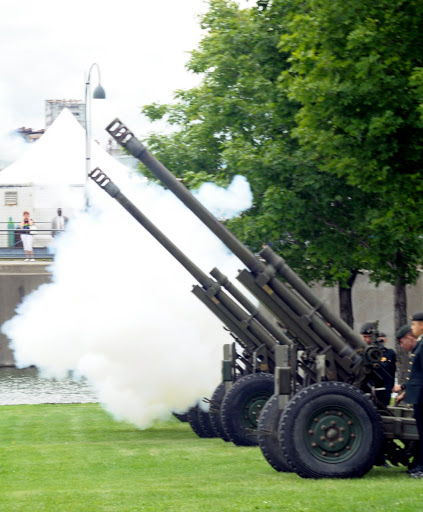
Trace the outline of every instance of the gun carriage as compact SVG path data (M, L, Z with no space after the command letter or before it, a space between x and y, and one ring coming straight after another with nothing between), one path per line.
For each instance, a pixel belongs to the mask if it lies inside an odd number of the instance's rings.
M133 216L198 282L191 290L222 322L235 341L225 345L222 366L222 381L211 398L209 415L197 410L190 423L194 430L205 438L215 434L238 445L250 446L258 444L268 462L278 471L293 471L306 478L362 476L370 469L382 452L394 464L407 464L418 436L411 410L405 407L385 407L378 397L385 370L379 365L381 349L377 342L369 346L355 332L323 303L281 257L267 246L256 256L204 207L169 170L154 157L126 126L116 119L105 129L116 141L141 162L197 216L246 266L236 278L257 298L262 307L256 306L215 267L208 276L183 253L132 203L122 194L117 186L98 168L90 173L90 177Z

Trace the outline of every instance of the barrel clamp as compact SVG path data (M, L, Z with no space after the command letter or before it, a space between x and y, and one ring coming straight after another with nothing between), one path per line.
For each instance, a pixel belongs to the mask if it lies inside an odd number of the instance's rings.
M221 287L219 283L215 281L210 279L211 284L209 286L206 291L206 295L211 298L215 297L221 290Z
M270 265L266 265L264 269L260 273L257 277L256 280L257 285L263 287L276 275L276 271L274 267L273 266L269 264Z

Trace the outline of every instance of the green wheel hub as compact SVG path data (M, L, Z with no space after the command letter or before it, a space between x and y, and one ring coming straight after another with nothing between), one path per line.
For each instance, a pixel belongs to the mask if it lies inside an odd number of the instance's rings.
M332 463L338 463L349 459L357 450L361 442L362 434L361 426L356 416L350 410L337 406L335 407L324 407L314 411L307 423L306 440L306 445L309 451L313 456L322 461Z
M244 427L250 428L252 427L256 429L258 424L258 421L260 414L271 395L268 393L261 392L251 395L243 402L241 410L241 421Z

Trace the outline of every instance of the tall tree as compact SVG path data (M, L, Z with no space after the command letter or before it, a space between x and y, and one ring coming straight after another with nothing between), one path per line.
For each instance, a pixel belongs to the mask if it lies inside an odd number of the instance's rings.
M241 11L234 3L220 0L210 2L210 11L203 17L202 26L207 32L188 64L190 70L203 76L201 84L196 88L176 93L177 103L172 105L150 105L142 110L151 120L166 117L179 130L167 136L151 136L147 142L163 162L178 173L189 186L195 186L204 179L211 179L223 183L239 172L248 178L254 195L254 205L247 213L227 223L241 240L257 252L264 243L271 243L307 281L321 281L327 284L339 284L342 290L347 291L347 301L342 301L344 318L352 325L352 314L350 288L359 269L366 268L366 245L370 235L368 227L362 220L364 210L375 203L372 192L358 191L344 180L320 171L310 155L301 148L293 135L300 104L288 98L286 90L279 85L280 74L289 69L288 53L278 50L279 39L284 32L284 20L292 8L288 2L275 2L270 6L263 2L256 8Z
M423 3L419 0L347 0L340 2L325 0L306 0L299 5L294 17L289 13L286 19L287 33L281 37L281 48L290 53L290 69L283 74L282 85L289 89L290 97L302 104L296 116L298 126L294 132L304 147L314 152L319 168L346 179L347 183L376 195L379 204L377 209L367 211L366 218L372 233L370 267L374 280L391 282L395 288L395 323L397 328L406 322L406 302L405 285L415 282L422 256L422 239L423 217L419 214L422 207L423 125L422 121L423 61L423 40L420 33L423 23Z

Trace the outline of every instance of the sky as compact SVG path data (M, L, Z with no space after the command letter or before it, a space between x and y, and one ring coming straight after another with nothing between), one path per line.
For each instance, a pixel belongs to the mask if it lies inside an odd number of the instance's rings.
M75 0L71 3L54 0L2 0L0 22L0 70L0 135L23 126L39 129L44 128L44 100L49 99L83 99L88 71L93 63L97 63L101 73L101 81L106 93L106 100L93 100L92 126L93 137L102 140L105 127L117 116L138 136L147 135L154 128L140 114L140 106L155 102L169 102L175 90L193 87L200 79L184 69L190 53L204 34L200 27L199 16L208 10L208 2L201 0L160 0L155 2L143 0L124 0L118 3L107 0ZM94 67L91 76L92 89L97 85L97 73ZM251 5L252 1L240 0L241 5Z

